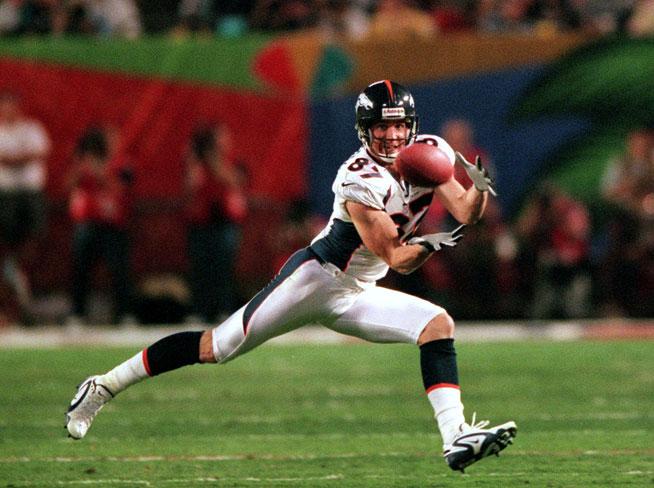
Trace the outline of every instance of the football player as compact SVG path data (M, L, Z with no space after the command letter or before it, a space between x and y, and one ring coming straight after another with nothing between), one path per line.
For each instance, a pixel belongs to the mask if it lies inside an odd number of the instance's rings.
M391 268L401 273L411 273L444 246L455 246L462 234L460 227L451 232L413 236L434 197L462 224L472 224L482 217L489 194L493 192L491 180L480 165L468 163L441 138L434 135L418 135L418 120L412 95L406 88L390 80L383 80L366 87L356 101L356 130L363 145L339 169L332 187L335 197L331 219L309 246L292 255L271 282L239 310L212 330L201 332L182 332L163 338L105 374L88 377L79 387L66 415L66 426L72 438L81 439L86 434L97 412L117 394L143 379L195 363L226 363L270 339L307 324L321 324L338 332L381 343L410 343L419 346L422 376L427 396L433 407L443 442L445 460L452 469L459 470L506 447L516 434L516 425L511 421L488 429L488 421L466 423L463 412L454 344L454 321L442 307L407 294L377 286L376 282ZM448 155L452 164L461 164L475 184L466 191L453 177L433 187L412 186L400 178L394 165L396 157L402 148L417 141L436 145Z

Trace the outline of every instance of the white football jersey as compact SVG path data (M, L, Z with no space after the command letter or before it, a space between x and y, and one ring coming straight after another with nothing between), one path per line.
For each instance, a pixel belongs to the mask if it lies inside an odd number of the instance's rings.
M363 243L346 208L346 201L353 201L388 213L397 226L400 238L403 243L412 237L427 212L433 197L433 188L414 186L404 181L397 181L387 169L376 162L363 146L340 167L332 187L335 197L332 214L327 225L312 241L311 248L322 260L333 264L343 271L363 281L376 281L385 276L389 268L383 260L371 252ZM455 154L450 145L443 139L434 135L419 135L416 140L436 145L447 154L454 166Z

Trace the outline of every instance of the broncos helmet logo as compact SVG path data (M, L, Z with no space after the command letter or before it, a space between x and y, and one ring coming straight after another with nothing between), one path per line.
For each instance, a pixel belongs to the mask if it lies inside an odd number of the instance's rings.
M366 109L372 109L374 105L373 103L368 96L364 93L360 93L357 100L356 104L356 108L362 107Z

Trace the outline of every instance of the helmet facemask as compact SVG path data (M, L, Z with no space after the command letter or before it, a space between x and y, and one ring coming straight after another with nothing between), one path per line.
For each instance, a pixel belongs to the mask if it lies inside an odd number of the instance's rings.
M402 120L407 127L406 137L401 139L397 138L374 138L372 126L380 122L387 122L392 125L399 120L386 119L374 122L368 126L365 130L359 129L358 132L359 137L367 151L373 155L382 162L388 164L392 164L401 150L413 142L416 136L416 122L414 118Z
M412 95L405 87L389 80L381 80L370 85L360 94L357 100L355 109L356 113L356 122L355 127L359 138L368 152L381 162L387 164L392 164L402 148L412 143L417 135L418 129L418 118L415 112L415 107ZM381 151L375 150L375 145L371 127L381 122L391 123L404 122L408 130L403 145L397 145L397 139L387 139L381 145Z

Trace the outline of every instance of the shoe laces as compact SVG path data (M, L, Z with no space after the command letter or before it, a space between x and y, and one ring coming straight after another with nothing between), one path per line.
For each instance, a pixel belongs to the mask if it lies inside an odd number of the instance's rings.
M470 429L483 429L489 425L490 421L488 420L484 420L477 422L476 421L476 412L473 412L472 419L470 423L471 424L467 424Z
M92 408L95 412L108 401L112 398L112 394L104 387L102 385L98 385L94 380L90 386L91 389L88 394L85 403L86 410Z

